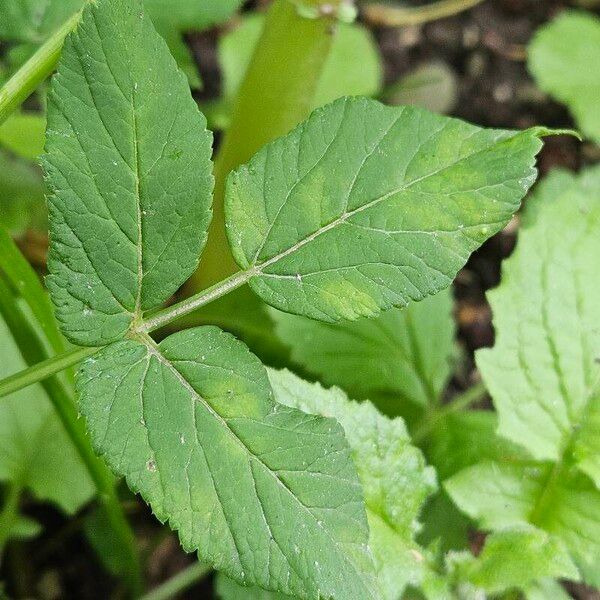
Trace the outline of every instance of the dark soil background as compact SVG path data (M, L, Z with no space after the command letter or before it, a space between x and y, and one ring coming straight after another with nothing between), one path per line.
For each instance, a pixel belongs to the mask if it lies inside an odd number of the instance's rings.
M574 127L566 109L542 94L535 86L526 69L526 45L537 28L574 3L555 0L486 0L476 7L457 16L420 26L401 28L372 27L384 62L385 83L389 85L424 62L435 59L446 64L454 73L458 86L458 100L451 114L484 126L523 128L537 124L559 127ZM15 588L6 591L20 597L37 597L49 600L61 599L94 600L122 596L117 580L107 576L91 547L80 533L84 515L71 523L46 506L37 506L31 514L47 528L36 547L13 544L4 568L10 571ZM493 330L489 308L485 300L485 291L499 283L501 262L513 249L518 226L518 216L511 224L474 254L455 283L456 311L460 338L470 362L465 372L452 383L457 388L465 387L473 377L472 358L474 349L493 344ZM150 585L155 585L174 575L194 559L181 550L174 535L158 527L147 506L123 493L143 551L148 560L147 577ZM547 139L539 161L541 174L560 167L575 169L600 158L598 148L565 135ZM216 54L216 43L220 35L230 24L201 34L190 34L187 39L198 61L204 85L199 102L217 98L220 92L220 75ZM210 577L184 593L181 598L209 599L215 598ZM577 585L570 590L575 599L600 600L600 595ZM33 258L44 242L34 238L25 243L29 255ZM247 2L247 10L267 5L268 1Z

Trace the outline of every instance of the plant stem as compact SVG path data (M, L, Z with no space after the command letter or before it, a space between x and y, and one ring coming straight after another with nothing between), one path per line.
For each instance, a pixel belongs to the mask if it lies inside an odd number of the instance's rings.
M22 491L21 485L17 482L10 482L7 484L8 490L4 503L3 509L0 513L0 563L4 548L10 536L18 517L19 503Z
M403 8L394 6L375 4L368 4L362 10L364 18L370 23L374 25L394 27L398 27L423 24L432 21L446 17L452 16L475 6L484 0L441 0L426 5L409 8Z
M62 353L51 358L40 358L30 361L31 366L0 381L0 398L28 386L46 379L74 365L97 352L101 348L93 347L81 347ZM239 272L195 295L171 306L156 312L141 324L139 332L147 333L157 329L180 317L185 315L225 295L243 285L254 275L254 270Z
M142 590L142 577L134 534L123 512L117 493L115 479L103 461L95 455L88 439L84 423L79 419L73 400L57 377L52 377L42 383L51 401L80 457L85 465L98 493L98 499L112 529L120 544L125 548L128 559L128 563L122 571L133 596L137 596Z
M75 348L37 363L0 381L0 398L8 395L28 386L41 381L74 365L98 351L100 348L94 348L87 347L83 348Z
M200 267L190 282L190 289L196 291L229 275L237 269L230 252L225 230L223 205L226 178L230 171L248 160L266 143L288 132L308 115L325 64L329 54L336 27L336 17L306 18L299 15L297 7L289 0L275 0L267 15L262 34L245 75L233 108L231 123L226 133L215 163L215 190L213 208L214 214L207 244ZM322 4L337 6L340 0L314 1L310 4L317 7Z
M441 422L450 414L461 411L482 398L487 392L485 385L482 383L478 383L468 389L460 394L456 395L450 402L428 413L421 424L416 429L412 435L413 442L418 443L422 442L436 427Z
M147 333L163 326L177 318L185 315L223 296L245 284L255 273L252 270L248 271L241 271L230 276L222 281L193 296L171 306L157 312L151 317L145 320L139 329L139 331Z
M115 480L103 461L96 456L87 437L84 423L80 420L70 391L64 381L56 376L45 379L41 382L54 408L96 487L100 503L115 534L126 549L129 561L125 575L133 595L138 595L142 587L141 572L133 533L123 513L115 487ZM44 343L17 303L16 299L4 281L0 277L0 311L25 361L30 365L47 359L47 351Z
M177 574L173 577L141 597L139 600L167 600L174 597L177 594L185 590L206 576L212 570L209 566L203 563L198 562L191 565Z
M57 63L65 37L73 30L79 21L82 12L78 12L68 19L3 86L0 90L0 125L25 101L44 79L52 73Z
M65 351L65 344L55 319L51 302L38 275L16 245L6 228L0 225L0 255L2 259L0 266L0 273L17 294L25 300L43 331L54 352L60 353Z

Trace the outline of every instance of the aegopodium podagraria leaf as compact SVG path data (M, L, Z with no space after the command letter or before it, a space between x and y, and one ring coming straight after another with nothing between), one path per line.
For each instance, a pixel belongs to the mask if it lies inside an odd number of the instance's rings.
M469 255L510 220L535 178L534 158L542 144L539 138L550 131L539 127L522 132L484 129L413 107L388 107L367 98L343 98L318 110L289 134L269 144L228 177L226 192L226 225L234 256L240 267L253 273L249 284L260 297L275 308L329 322L374 315L391 306L406 306L448 286Z
M490 459L462 471L445 483L449 493L462 510L490 529L529 523L554 535L567 546L584 579L592 585L600 586L600 464L599 459L600 415L600 307L597 301L600 278L600 168L594 167L577 176L562 171L554 172L540 185L527 207L516 250L503 269L501 285L489 294L497 337L495 347L477 352L477 363L499 414L499 434L524 448L529 456L514 460Z
M129 486L149 503L157 517L178 531L184 550L198 550L199 557L244 585L254 585L307 599L332 598L361 600L379 597L374 576L362 491L342 428L332 419L311 415L275 403L264 366L239 340L215 327L206 326L177 333L156 345L149 339L118 341L84 362L78 381L81 411L85 415L94 446L115 472L126 476Z
M53 78L48 100L48 129L44 164L51 193L48 198L51 242L48 266L51 273L47 281L64 334L79 345L101 345L121 338L146 309L157 307L179 288L196 268L210 219L213 181L211 170L212 134L205 129L206 121L194 103L186 80L137 0L107 0L88 6L76 31L67 38L57 74Z

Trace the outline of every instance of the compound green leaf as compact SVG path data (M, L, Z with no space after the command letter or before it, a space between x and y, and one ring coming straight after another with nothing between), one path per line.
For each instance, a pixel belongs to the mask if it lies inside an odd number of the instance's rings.
M149 338L115 342L84 363L78 378L82 413L86 417L92 442L114 471L125 476L130 487L141 494L161 521L169 521L187 551L198 550L199 558L241 583L314 600L322 597L344 600L378 599L361 488L342 429L334 420L306 414L274 403L265 369L240 341L214 327L203 327L174 334L156 346Z
M360 319L354 322L329 324L277 311L272 312L279 337L291 347L291 358L328 385L339 385L355 397L373 399L381 394L394 396L423 408L438 401L450 374L452 359L455 327L452 317L452 296L450 290L444 290L434 296L404 309L390 309L374 319Z
M563 578L573 580L579 580L579 572L564 546L558 539L539 529L529 526L521 526L499 531L488 536L482 551L477 557L466 556L455 563L455 573L459 581L466 581L491 594L498 594L511 589L523 589L528 587L535 581L547 578Z
M303 411L335 418L344 429L364 491L370 530L370 545L374 553L380 587L386 600L398 599L408 584L417 585L421 580L427 567L424 553L413 538L419 529L418 517L425 499L437 489L434 470L427 466L421 452L411 444L404 422L399 418L391 420L381 415L370 402L359 403L351 402L341 390L334 388L327 390L317 384L308 383L289 372L269 370L269 376L277 401Z
M227 178L226 217L230 243L239 266L251 271L250 287L269 304L282 310L329 322L379 314L380 310L422 299L449 286L457 271L464 265L470 253L507 223L535 178L534 158L542 144L539 137L549 132L538 127L521 133L482 129L454 119L438 116L414 107L387 107L365 98L343 98L317 111L288 135L269 144Z
M546 463L509 462L505 463L487 461L462 471L443 484L456 504L485 528L495 530L529 523L555 536L564 543L587 583L600 586L600 492L587 476L573 469Z
M576 176L563 172L555 172L541 184L529 203L515 253L504 265L501 285L489 294L497 337L495 347L477 352L477 363L499 413L499 434L525 447L536 459L557 461L569 455L600 487L600 367L597 361L600 356L600 225L600 168L596 167Z
M184 75L179 72L161 37L156 33L139 0L102 0L87 7L77 30L68 37L49 93L46 170L52 194L49 198L51 247L48 261L51 274L47 281L63 331L73 342L85 345L100 345L122 337L141 312L165 301L196 268L211 215L211 134L205 130L206 123L192 99Z
M566 11L553 22L544 26L538 31L529 47L529 68L541 88L568 106L583 133L600 143L600 83L595 66L600 64L600 18L589 12L577 11Z
M53 502L66 513L73 514L93 496L95 487L45 393L39 384L22 390L2 399L0 403L0 480L14 482L30 491L40 500ZM4 321L0 319L0 377L5 377L27 367Z

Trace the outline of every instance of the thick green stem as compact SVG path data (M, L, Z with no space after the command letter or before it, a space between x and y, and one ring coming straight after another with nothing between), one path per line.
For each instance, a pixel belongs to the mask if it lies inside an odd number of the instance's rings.
M448 403L429 412L418 428L413 432L412 438L415 443L420 443L450 414L463 410L483 398L486 393L486 386L482 383L478 383L455 397Z
M144 320L140 330L144 332L149 332L157 329L176 319L188 314L193 311L233 291L246 283L254 273L251 271L241 271L233 275L197 294L178 303L157 312L149 318Z
M275 0L268 13L262 34L239 91L233 110L231 123L216 159L215 175L214 215L206 249L203 254L201 265L190 283L191 291L197 291L233 273L236 269L225 233L223 204L226 178L230 171L248 160L266 143L288 132L308 115L325 64L328 57L336 27L335 17L330 16L311 19L300 16L296 5L289 0ZM321 4L335 7L339 1L316 2L309 3L317 7Z
M0 125L25 101L38 86L42 82L51 74L57 63L65 37L74 29L78 22L81 13L76 13L61 26L9 80L5 84L0 90Z
M198 562L191 565L164 583L143 596L138 600L168 600L190 587L205 577L211 570L209 566L203 563Z
M114 478L102 460L95 455L86 434L84 423L80 420L70 391L64 381L57 376L52 376L41 382L69 437L86 467L96 487L101 505L105 511L109 522L120 542L128 551L129 562L125 576L134 595L140 594L142 586L141 572L133 533L123 513L116 491ZM45 345L19 306L9 287L0 278L0 311L25 361L31 365L48 358Z

